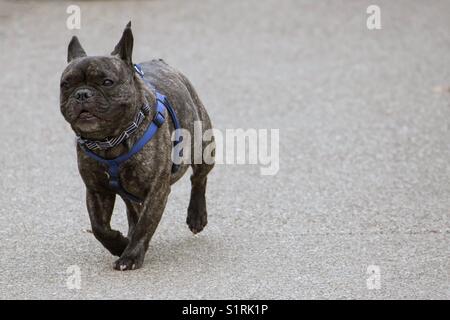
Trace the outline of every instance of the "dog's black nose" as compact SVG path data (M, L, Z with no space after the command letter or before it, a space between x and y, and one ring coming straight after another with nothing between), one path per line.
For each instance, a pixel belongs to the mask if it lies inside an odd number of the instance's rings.
M81 102L85 101L93 95L92 91L86 88L84 88L76 91L74 95L77 100Z

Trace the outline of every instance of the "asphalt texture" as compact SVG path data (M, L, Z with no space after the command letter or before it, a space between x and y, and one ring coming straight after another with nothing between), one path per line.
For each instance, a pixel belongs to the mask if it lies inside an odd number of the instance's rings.
M450 1L277 1L273 0L225 1L33 1L0 1L0 106L0 299L169 299L173 298L214 299L398 299L450 299L450 165ZM67 44L75 33L90 56L111 53L127 21L131 19L135 39L134 62L160 57L189 76L209 112L215 127L222 130L234 128L280 129L280 170L275 176L261 176L259 165L217 165L209 177L207 193L209 223L203 232L194 237L185 223L190 187L187 175L173 187L164 216L151 243L142 270L118 273L112 267L114 259L92 235L84 199L85 189L77 170L74 136L59 112L59 77L66 64ZM382 30L367 30L367 6L377 3L381 9ZM81 7L81 30L68 30L66 6L75 3ZM118 200L112 226L126 232L126 218L124 205ZM74 268L80 270L80 289L70 287Z

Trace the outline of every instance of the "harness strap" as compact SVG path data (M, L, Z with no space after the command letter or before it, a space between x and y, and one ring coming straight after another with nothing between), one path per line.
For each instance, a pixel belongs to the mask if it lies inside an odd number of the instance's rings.
M157 92L155 88L144 76L144 72L140 64L134 64L134 68L144 82L148 87L154 91L158 99L158 94L161 98L160 100L164 105L169 113L173 123L175 131L175 140L173 146L175 146L182 141L182 137L180 135L180 129L181 127L177 117L175 111L168 101L166 97L161 95ZM181 166L178 164L173 164L171 170L172 174L177 172ZM182 157L183 155L183 150L180 150L179 156Z
M120 169L120 165L124 162L128 160L141 150L153 137L156 133L158 129L165 121L164 112L165 106L162 102L165 98L162 94L157 93L156 113L152 121L142 137L134 144L130 151L120 156L113 159L106 159L96 154L88 149L83 145L79 145L85 153L90 157L107 166L106 174L108 175L109 181L109 187L112 189L123 198L128 199L134 202L142 203L142 199L139 198L126 191L121 185L119 175Z

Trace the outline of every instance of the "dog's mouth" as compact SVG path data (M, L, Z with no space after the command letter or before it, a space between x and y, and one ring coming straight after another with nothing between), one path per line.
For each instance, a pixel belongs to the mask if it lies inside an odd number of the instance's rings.
M88 121L92 120L96 120L99 119L99 118L90 112L86 110L82 110L78 116L78 119Z

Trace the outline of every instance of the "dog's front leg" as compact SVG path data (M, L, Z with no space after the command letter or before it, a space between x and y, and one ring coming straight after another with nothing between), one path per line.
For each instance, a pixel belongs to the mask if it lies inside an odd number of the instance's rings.
M118 260L114 263L114 268L120 271L137 269L142 266L146 252L148 248L149 242L155 231L158 225L164 210L170 190L170 183L168 182L163 185L159 185L151 190L150 191L142 206L142 210L139 216L139 218L129 236L130 242Z
M139 219L140 210L139 205L135 204L129 200L124 200L124 201L126 205L127 218L128 222L128 231L127 238L130 239L132 234Z
M87 191L86 198L87 207L94 236L101 242L104 247L110 251L113 255L120 256L123 252L128 244L128 239L126 238L118 231L111 229L110 223L115 201L115 194L98 193L88 189Z

